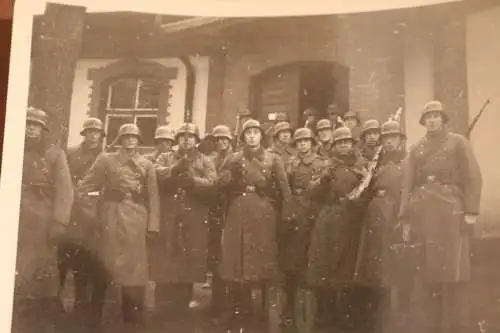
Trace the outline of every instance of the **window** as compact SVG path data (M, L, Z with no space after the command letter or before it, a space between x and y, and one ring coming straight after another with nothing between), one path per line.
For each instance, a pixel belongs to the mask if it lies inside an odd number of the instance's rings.
M134 123L140 128L143 141L142 146L154 146L154 133L157 126L160 107L161 81L149 78L135 78L127 77L112 82L107 88L107 97L105 107L105 123L107 134L106 141L106 145L111 144L116 138L119 127L125 123Z

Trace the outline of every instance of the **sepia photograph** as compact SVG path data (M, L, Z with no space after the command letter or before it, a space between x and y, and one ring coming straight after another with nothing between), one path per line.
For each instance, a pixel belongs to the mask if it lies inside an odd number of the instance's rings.
M160 2L142 10L124 4L75 3L35 1L29 15L15 7L2 176L2 207L19 209L14 218L4 218L15 229L13 262L11 296L4 296L12 309L11 333L496 333L500 332L500 196L500 150L494 147L500 135L500 0L409 1L350 1L292 14L278 1L243 7L229 16L229 1L209 1L192 12L175 10ZM19 99L13 94L23 88L27 94ZM16 187L20 197L5 194ZM14 116L23 127L13 130ZM25 62L26 71L13 66ZM28 45L22 54L17 43Z

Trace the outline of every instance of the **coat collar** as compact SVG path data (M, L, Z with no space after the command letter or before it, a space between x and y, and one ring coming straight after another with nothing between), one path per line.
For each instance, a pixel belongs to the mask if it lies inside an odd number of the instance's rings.
M306 154L302 156L298 154L298 157L305 165L309 165L313 163L313 161L317 158L317 154L315 152L311 151Z
M261 161L264 160L265 156L265 149L261 146L255 151L250 150L248 146L245 146L243 149L243 153L245 158L249 160L254 159L254 158Z

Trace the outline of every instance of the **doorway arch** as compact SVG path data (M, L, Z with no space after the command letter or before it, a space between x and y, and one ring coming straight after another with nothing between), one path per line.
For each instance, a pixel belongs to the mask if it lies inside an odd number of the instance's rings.
M297 61L271 67L251 77L250 81L249 102L249 107L254 117L264 123L273 122L284 117L295 127L303 125L302 112L308 108L315 108L319 113L320 117L326 117L326 109L329 104L334 103L338 105L342 112L346 112L349 108L349 68L335 62L323 61Z

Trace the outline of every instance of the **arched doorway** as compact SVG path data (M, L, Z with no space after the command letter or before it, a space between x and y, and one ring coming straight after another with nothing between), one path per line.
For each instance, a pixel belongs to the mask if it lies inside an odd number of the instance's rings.
M270 68L252 78L250 84L250 108L253 112L255 118L265 123L274 122L278 119L286 117L294 127L303 125L302 112L308 108L313 108L317 110L321 117L326 117L326 109L329 104L336 103L344 113L349 109L349 71L347 67L332 62L316 61L301 61Z

